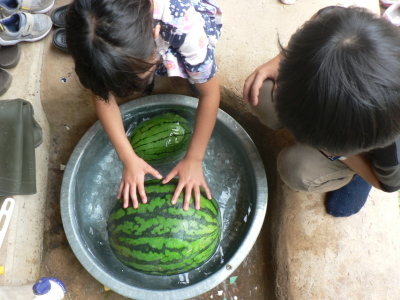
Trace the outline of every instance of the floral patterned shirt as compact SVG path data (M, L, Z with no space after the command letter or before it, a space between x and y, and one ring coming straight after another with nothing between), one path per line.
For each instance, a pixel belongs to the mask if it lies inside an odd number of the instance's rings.
M160 76L178 76L184 78L188 78L191 83L203 83L213 78L217 70L214 53L216 44L221 34L222 20L222 14L220 9L215 0L154 0L154 8L153 17L156 23L161 25L159 36L156 40L158 51L163 59L163 64L159 66L156 74Z

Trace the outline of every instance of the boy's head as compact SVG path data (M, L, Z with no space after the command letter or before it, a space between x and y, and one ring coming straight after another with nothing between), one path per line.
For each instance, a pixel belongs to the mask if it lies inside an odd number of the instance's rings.
M130 96L136 91L142 91L150 82L152 75L151 71L156 63L155 57L156 47L153 36L153 22L151 1L145 0L75 0L70 5L66 18L66 36L68 49L75 62L75 70L83 86L89 89L95 94L107 100L110 93L123 98Z
M279 68L279 74L277 79L276 106L280 120L288 130L292 132L296 140L337 155L345 155L385 146L400 135L400 35L395 26L361 8L351 8L333 7L320 11L316 17L306 23L292 36L286 49L282 49L283 55Z

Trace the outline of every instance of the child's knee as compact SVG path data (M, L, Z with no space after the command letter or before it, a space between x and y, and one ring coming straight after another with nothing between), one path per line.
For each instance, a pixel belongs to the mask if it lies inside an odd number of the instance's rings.
M297 150L297 146L293 145L283 149L278 156L277 165L278 171L283 181L294 190L303 191L308 191L310 186L310 182L306 178L306 171L309 167L309 163L307 157L303 157Z
M258 105L254 106L249 103L249 108L253 115L257 117L261 123L273 129L280 129L283 127L281 123L278 119L276 110L275 109L275 104L273 100L273 96L274 82L269 79L265 81L260 89L259 96L259 101Z

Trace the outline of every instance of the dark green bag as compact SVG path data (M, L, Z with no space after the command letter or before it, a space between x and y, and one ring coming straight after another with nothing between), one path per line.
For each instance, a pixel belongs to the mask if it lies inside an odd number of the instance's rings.
M41 144L42 140L42 132L41 128L34 118L33 113L33 108L30 102L20 99L12 100L0 100L0 196L21 195L28 195L36 193L36 176L35 153L35 148Z

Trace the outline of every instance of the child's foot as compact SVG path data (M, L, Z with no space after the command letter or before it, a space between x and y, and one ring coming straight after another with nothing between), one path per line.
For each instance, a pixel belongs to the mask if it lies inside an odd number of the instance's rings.
M290 5L295 4L296 0L279 0L284 4Z
M358 213L367 201L368 196L371 189L371 185L358 175L355 175L351 181L345 186L337 190L330 192L326 204L326 208L328 213L336 217L347 217L354 214Z

